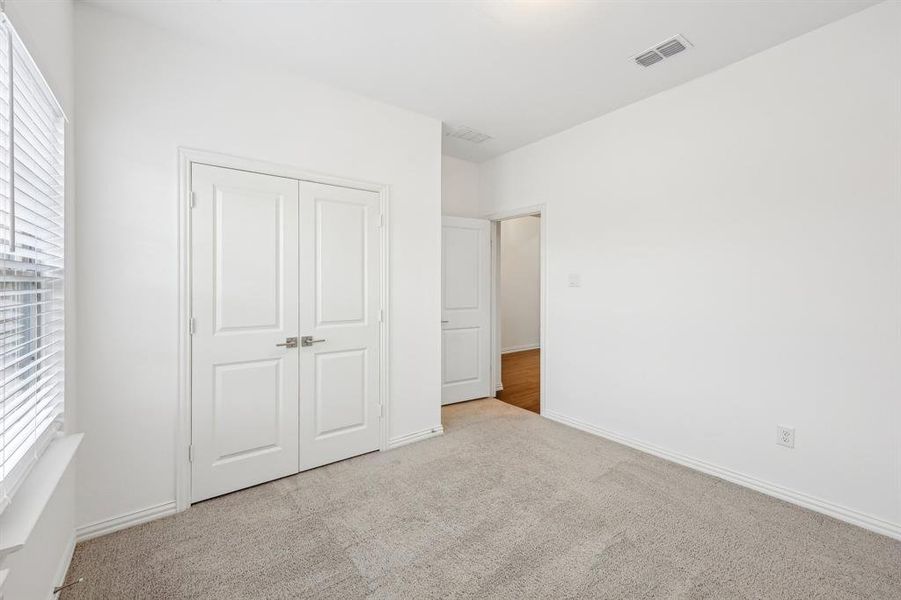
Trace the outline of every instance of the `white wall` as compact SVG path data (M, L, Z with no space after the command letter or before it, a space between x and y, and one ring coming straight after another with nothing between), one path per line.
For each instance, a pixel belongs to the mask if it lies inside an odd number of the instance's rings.
M76 426L75 324L74 197L74 96L74 5L72 1L40 2L21 0L7 0L5 10L13 24L69 118L66 130L66 227L67 231L66 266L67 276L66 371L66 431L73 432ZM75 465L71 464L60 481L23 549L10 557L4 568L9 568L10 573L4 587L5 597L17 600L46 599L54 586L58 584L70 559L75 531Z
M184 146L248 157L335 175L390 184L391 405L390 438L440 426L440 229L441 125L434 120L310 82L289 71L249 62L235 52L200 46L131 20L79 3L76 12L79 139L78 154L80 304L79 371L79 424L86 433L79 466L78 511L80 525L93 524L145 509L164 510L171 507L175 494L178 309L177 198L177 148Z
M537 348L540 342L540 218L528 216L502 221L500 229L500 291L501 349L505 352Z
M481 216L479 209L479 164L445 155L442 158L441 186L442 206L442 215L474 218Z
M482 193L485 212L547 203L548 332L546 341L548 390L544 408L562 418L811 505L901 537L901 531L901 223L901 4L889 1L716 72L486 163ZM775 445L777 423L797 427L797 447L791 450ZM566 287L569 273L582 275L581 288Z

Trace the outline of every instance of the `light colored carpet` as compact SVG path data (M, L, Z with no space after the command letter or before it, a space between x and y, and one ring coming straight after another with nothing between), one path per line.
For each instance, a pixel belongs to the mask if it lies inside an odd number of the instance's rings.
M901 543L883 537L570 428L490 398L444 408L445 436L390 451L363 456L202 503L179 515L79 544L68 577L85 576L86 582L63 594L63 599L196 599L369 598L376 599L489 598L648 598L901 599Z

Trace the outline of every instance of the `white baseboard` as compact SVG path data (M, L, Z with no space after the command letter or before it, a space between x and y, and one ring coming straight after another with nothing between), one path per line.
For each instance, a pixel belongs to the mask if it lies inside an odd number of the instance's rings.
M540 344L528 344L522 345L508 347L502 349L501 354L507 354L526 351L531 350L540 349Z
M901 524L895 523L830 502L816 497L700 460L633 439L556 412L543 410L541 415L561 423L685 466L779 499L901 541Z
M496 387L496 391L503 391L504 388L502 382L499 382Z
M57 587L63 585L70 565L73 557L76 543L76 537L74 531L68 541L59 565L53 579L53 587ZM48 597L49 600L56 600L57 595L53 594L51 589L51 593Z
M76 537L78 542L84 541L144 523L177 513L175 500L161 504L86 525L78 527L76 531Z
M412 443L420 441L444 434L443 425L438 424L438 426L390 439L388 443L388 448L391 449L403 446Z

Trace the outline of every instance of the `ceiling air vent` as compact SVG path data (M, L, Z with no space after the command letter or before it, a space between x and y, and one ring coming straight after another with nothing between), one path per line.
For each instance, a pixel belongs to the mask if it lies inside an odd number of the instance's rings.
M664 59L665 58L656 52L657 51L652 50L636 56L635 61L640 65L646 67L650 66Z
M648 67L692 47L692 46L682 35L677 35L656 45L655 47L633 57L634 62L643 67Z
M492 137L465 125L451 125L444 123L444 135L448 137L456 138L476 144L480 144L493 138Z

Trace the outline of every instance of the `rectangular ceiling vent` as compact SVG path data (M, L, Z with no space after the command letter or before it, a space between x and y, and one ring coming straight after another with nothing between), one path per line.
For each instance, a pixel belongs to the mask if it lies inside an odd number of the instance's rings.
M633 57L634 62L643 67L648 67L664 60L684 51L693 46L681 35L677 35L658 44L654 47Z
M444 134L445 136L459 139L476 144L480 144L493 138L490 136L465 125L450 125L446 123L444 125Z

